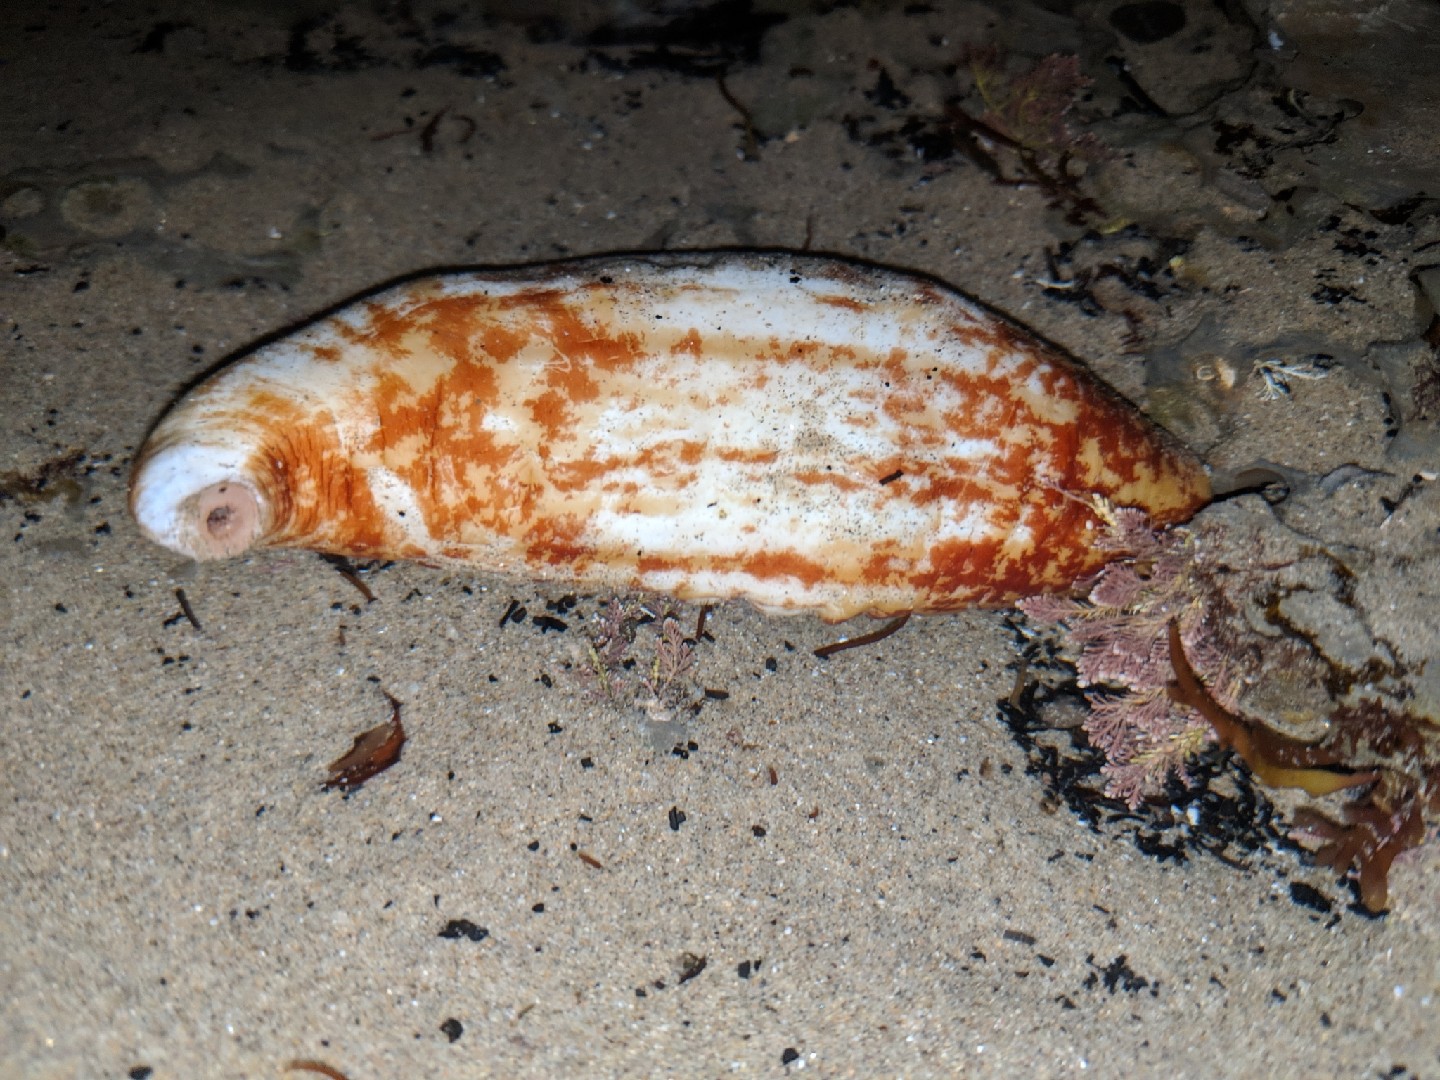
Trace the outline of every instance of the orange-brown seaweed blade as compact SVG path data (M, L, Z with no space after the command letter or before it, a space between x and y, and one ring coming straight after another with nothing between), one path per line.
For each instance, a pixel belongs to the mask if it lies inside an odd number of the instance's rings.
M392 719L368 730L356 737L351 750L330 764L328 777L323 786L325 790L338 788L346 792L352 791L399 761L406 736L400 716L400 702L386 693L392 707Z
M1261 782L1273 787L1299 788L1316 797L1372 782L1376 778L1374 772L1346 773L1314 766L1334 764L1337 758L1319 747L1281 736L1250 723L1222 707L1203 685L1186 658L1177 622L1171 621L1169 628L1170 657L1176 678L1168 690L1172 699L1195 710L1211 724L1221 745L1235 752Z

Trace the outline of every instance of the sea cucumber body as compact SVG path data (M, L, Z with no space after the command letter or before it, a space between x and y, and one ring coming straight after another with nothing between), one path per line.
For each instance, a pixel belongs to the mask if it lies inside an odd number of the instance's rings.
M1093 497L1145 509L1158 524L1186 519L1210 497L1203 466L1085 370L1025 331L928 278L799 254L720 254L594 259L511 271L448 273L410 281L352 304L235 362L184 398L158 425L137 461L130 502L143 531L164 545L199 558L233 555L254 545L310 548L357 557L425 559L606 590L647 589L689 599L745 598L766 611L815 611L827 619L1009 603L1018 597L1060 589L1103 564Z

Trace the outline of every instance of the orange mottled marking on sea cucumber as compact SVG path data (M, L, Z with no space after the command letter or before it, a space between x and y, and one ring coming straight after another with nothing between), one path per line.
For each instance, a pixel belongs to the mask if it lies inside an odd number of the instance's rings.
M897 486L909 481L909 498L918 506L929 506L940 501L961 507L992 499L995 495L993 478L982 471L968 465L963 469L928 470L907 475L896 482Z
M1078 450L1081 439L1086 432L1082 425L1086 421L1082 418L1079 422L1071 424L1034 424L1037 433L1043 432L1043 449L1046 461L1051 463L1053 471L1061 478L1062 485L1075 482L1079 468ZM1101 429L1106 431L1110 425L1104 424ZM1114 450L1121 451L1122 447L1117 444ZM1012 475L1011 480L1024 478ZM1031 450L1032 457L1038 447ZM1033 473L1033 462L1029 471Z
M913 479L918 469L923 470L924 466L911 463L903 454L891 454L880 458L871 459L863 464L863 473L868 482L880 486L880 480L893 476L897 473L901 474L884 487L891 488L900 485L902 489L907 480Z
M589 365L583 361L562 355L544 367L545 385L566 396L574 404L582 404L596 400L600 396L601 387L591 373Z
M549 478L557 491L566 492L590 489L595 483L616 468L618 464L615 459L596 460L591 458L585 458L571 461L551 462L548 471ZM638 485L631 483L621 487L638 491Z
M1020 401L1014 390L1016 379L1011 373L992 374L994 367L993 362L987 372L944 370L938 373L939 379L956 394L975 402L987 400Z
M805 470L794 473L794 479L802 484L809 485L825 484L842 490L851 491L869 487L870 485L857 481L850 477L833 471L817 470Z
M795 579L812 587L830 577L828 569L821 563L790 549L778 549L715 559L711 562L721 569L740 569L760 580L783 578Z
M875 427L878 421L875 413L869 411L849 414L844 417L844 424L848 427L863 430ZM857 398L861 395L853 395Z
M342 358L342 351L338 346L330 345L317 345L312 348L312 354L316 360L326 363L336 363Z
M696 357L700 356L704 348L701 337L695 328L691 328L674 346L674 351Z
M988 590L993 586L998 593L1004 595L1013 583L995 580L995 568L1001 543L998 539L984 540L968 540L950 539L932 543L929 549L930 569L916 571L911 576L911 582L932 598Z
M693 468L682 472L680 465L693 466L699 463L706 451L706 444L699 441L680 439L673 439L635 450L631 456L630 464L655 478L664 478L670 481L670 486L680 486L694 478Z
M964 325L951 324L948 329L952 336L968 347L998 355L1009 356L1055 356L1054 352L1029 335L1021 332L1007 322L997 319L975 321L967 319Z
M908 387L901 384L892 383L892 391L884 397L882 404L882 411L898 423L904 431L911 418L924 414L930 404L926 396L917 389Z
M444 378L447 391L464 399L478 413L472 419L472 426L483 419L484 411L497 405L500 400L500 385L495 368L484 360L470 359L464 363L456 364Z
M641 554L635 561L635 571L637 578L652 575L670 572L678 568L693 573L697 568L695 561L687 559L682 561L678 561L669 557L663 556Z
M415 311L413 318L423 327L429 345L435 352L460 362L470 360L475 352L474 341L484 325L480 313L492 308L488 297L448 296L430 300Z
M583 540L585 520L573 514L549 514L535 518L527 537L527 558L533 566L567 566L573 571L583 572L584 567L593 561L594 549Z
M867 310L869 305L850 297L835 295L824 295L816 294L815 299L822 304L858 312Z
M517 330L513 330L494 321L487 321L479 330L480 341L485 352L498 363L505 363L517 355L530 339L529 335Z
M365 325L369 328L362 338L373 346L394 355L399 353L403 337L414 329L413 315L409 309L399 310L392 304L376 300L363 302L362 307L365 314Z
M516 517L531 513L533 501L522 488L517 498L504 499L508 489L501 481L519 450L512 442L503 442L483 426L486 414L500 394L494 370L486 362L458 362L420 393L394 369L378 373L372 395L377 423L368 451L378 453L385 465L407 484L420 508L428 535L442 542L473 535L478 526L504 534Z
M809 588L831 577L830 569L817 561L790 549L775 549L766 551L725 555L702 555L674 557L663 555L643 555L637 559L635 567L637 577L678 571L687 578L705 571L718 573L739 572L759 581L797 580Z
M767 343L768 351L778 358L794 361L803 361L816 356L824 347L820 342L806 339L792 341L785 345L778 337L771 337Z
M536 398L524 402L529 408L533 418L544 434L543 450L545 444L563 440L572 432L575 422L575 413L572 398L552 388Z
M874 547L862 564L860 578L866 585L879 586L896 584L903 579L908 568L908 561L898 552L898 546L892 542Z
M373 498L364 476L357 474L347 453L341 448L331 416L306 410L293 399L263 390L251 393L247 406L255 414L264 417L272 434L263 443L253 467L265 478L263 487L271 499L278 529L271 542L315 547L320 550L363 554L394 549L385 519Z
M721 447L716 451L719 458L726 461L741 463L762 464L770 464L776 461L779 455L777 451L769 450L755 450L731 447Z
M372 394L378 425L372 438L371 449L382 451L401 443L414 432L435 429L438 410L438 383L426 393L417 395L409 382L394 370L382 369L377 375Z
M630 367L643 355L639 335L631 333L610 334L586 321L564 291L556 289L535 289L504 298L506 307L523 307L534 319L538 328L543 327L560 355L574 361L587 361L604 371L619 371Z
M405 351L405 339L413 335L422 335L428 347L437 353L460 362L471 358L477 353L477 342L489 350L495 345L503 350L508 342L487 315L496 308L492 299L485 296L435 296L411 305L378 299L364 303L367 330L363 337L367 344L397 357ZM496 332L503 336L490 338Z

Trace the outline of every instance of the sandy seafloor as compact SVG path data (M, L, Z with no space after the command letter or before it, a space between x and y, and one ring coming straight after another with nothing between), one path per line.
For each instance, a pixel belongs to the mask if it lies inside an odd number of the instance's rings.
M1256 511L1348 556L1354 587L1310 623L1341 665L1382 649L1435 717L1440 505L1433 479L1440 380L1424 331L1440 302L1436 82L1440 12L1432 3L1033 4L570 4L320 3L10 2L0 7L0 697L0 1077L260 1078L309 1058L357 1080L453 1076L984 1075L1440 1077L1440 930L1435 846L1401 859L1383 919L1360 912L1350 887L1281 842L1283 815L1256 846L1215 844L1162 804L1138 821L1103 809L1093 828L1052 792L996 709L1014 685L1018 646L1002 612L923 618L880 645L818 661L810 650L850 630L720 605L698 650L693 696L719 689L676 731L595 699L575 675L600 598L467 572L401 565L366 573L374 604L315 555L278 552L196 567L144 541L125 510L128 462L169 401L230 352L388 278L432 266L511 263L623 249L766 246L842 253L936 274L1068 348L1223 470L1263 461L1290 469L1292 499ZM1073 127L1103 145L1074 191L1093 201L1077 225L1064 192L998 182L973 137L945 120L947 101L981 113L964 47L994 43L1016 71L1053 52L1076 54L1092 82ZM404 759L349 798L321 789L326 764L390 712L376 684L404 701ZM1267 398L1263 361L1326 369ZM479 940L439 936L452 920L470 920ZM1011 151L989 145L1006 176L1023 175ZM533 617L499 627L512 599ZM570 629L544 632L547 601ZM203 631L178 614L182 587Z

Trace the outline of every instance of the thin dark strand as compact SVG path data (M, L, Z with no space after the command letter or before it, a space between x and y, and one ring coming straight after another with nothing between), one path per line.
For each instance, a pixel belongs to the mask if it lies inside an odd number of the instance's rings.
M197 632L203 632L203 627L195 614L183 588L176 588L175 595L184 615Z
M744 125L745 139L744 155L747 160L759 160L759 144L752 115L748 109L732 93L726 84L724 74L720 73L716 76L719 89L724 99L740 116Z
M1028 676L1030 664L1030 659L1026 656L1022 656L1016 671L1015 678L1008 701L1011 708L1019 708L1028 682Z
M814 656L825 659L838 652L879 642L900 630L910 620L911 614L906 612L877 630L864 634L832 643L814 650Z
M348 582L359 591L368 603L376 601L376 597L370 589L359 576L355 566L345 557L336 555L322 554L322 558L328 563Z

